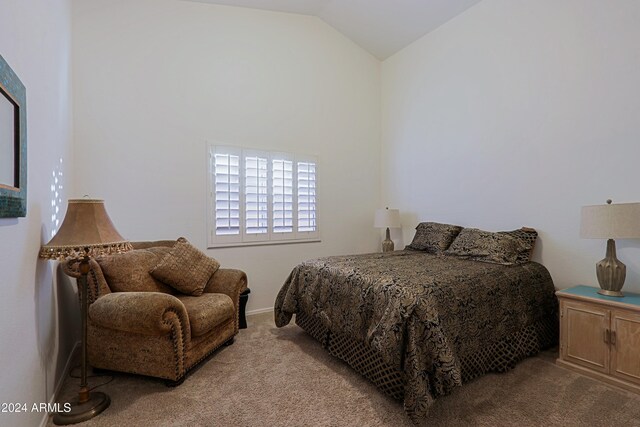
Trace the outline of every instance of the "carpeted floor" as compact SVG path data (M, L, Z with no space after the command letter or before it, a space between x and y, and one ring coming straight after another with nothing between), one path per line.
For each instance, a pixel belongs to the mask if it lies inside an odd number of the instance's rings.
M271 313L249 317L249 329L241 330L234 345L220 350L194 372L178 388L168 388L159 380L115 373L113 381L98 389L109 394L112 400L111 406L101 415L81 425L114 426L411 426L400 404L386 397L342 362L328 355L320 345L295 325L279 329L274 326ZM504 374L490 374L469 383L449 396L439 399L431 409L428 426L640 426L640 396L609 386L554 365L555 352L549 351L521 362L514 370ZM69 378L63 388L60 401L64 402L76 394L78 380ZM91 385L105 381L100 377L91 379Z

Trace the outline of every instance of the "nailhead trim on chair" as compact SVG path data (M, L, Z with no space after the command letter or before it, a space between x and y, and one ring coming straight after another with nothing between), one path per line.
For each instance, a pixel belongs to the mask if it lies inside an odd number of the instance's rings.
M240 289L236 292L235 305L236 311L234 336L238 333L239 329L240 304L240 296L243 291L248 287L248 280L244 278L243 283L244 281L244 287Z
M88 295L89 299L88 298L88 303L91 304L99 297L99 286L96 274L94 269L92 267L90 270L91 278L92 283L93 281L94 292L93 290L93 295Z
M240 295L243 290L237 292L236 300L235 305L236 310L235 323L235 331L234 329L235 334L234 335L238 333L239 329L239 320L240 308L239 310L240 305L239 300L240 302ZM246 287L246 282L245 284L245 289Z
M181 332L182 332L181 337L179 337L175 328L175 323L163 317L163 323L164 323L170 326L171 330L170 338L172 342L176 364L175 369L176 377L176 381L183 376L185 371L184 364L184 356L186 353L186 344L185 340L186 334L183 323L180 318L176 310L170 308L165 311L165 315L172 312L175 316L179 324ZM181 338L182 344L182 358L179 354L179 347L178 338ZM182 375L179 373L182 371Z

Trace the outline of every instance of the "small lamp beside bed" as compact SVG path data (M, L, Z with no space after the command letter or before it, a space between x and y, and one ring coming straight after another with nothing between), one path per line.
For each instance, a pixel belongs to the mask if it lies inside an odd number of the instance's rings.
M374 227L379 228L386 228L386 237L382 244L382 252L389 252L394 250L394 242L390 238L390 228L401 228L399 209L389 209L388 207L384 209L377 209L375 213L374 223Z
M616 256L615 239L635 239L640 238L640 203L627 203L615 204L609 199L605 205L583 206L581 213L581 220L580 237L592 239L607 239L606 257L596 264L596 274L601 289L598 293L606 296L623 297L622 289L626 276L626 266Z

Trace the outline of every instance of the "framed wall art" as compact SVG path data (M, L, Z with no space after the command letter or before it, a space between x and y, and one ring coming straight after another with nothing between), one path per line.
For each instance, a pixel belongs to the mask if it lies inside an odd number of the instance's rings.
M25 217L27 209L27 153L26 88L1 55L0 56L0 217Z

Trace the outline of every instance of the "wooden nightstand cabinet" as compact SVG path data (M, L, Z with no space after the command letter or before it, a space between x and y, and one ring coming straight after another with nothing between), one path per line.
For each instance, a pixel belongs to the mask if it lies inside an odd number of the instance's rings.
M627 293L621 298L604 296L597 293L597 288L579 286L556 292L560 303L560 354L557 364L631 391L640 393L640 295Z

